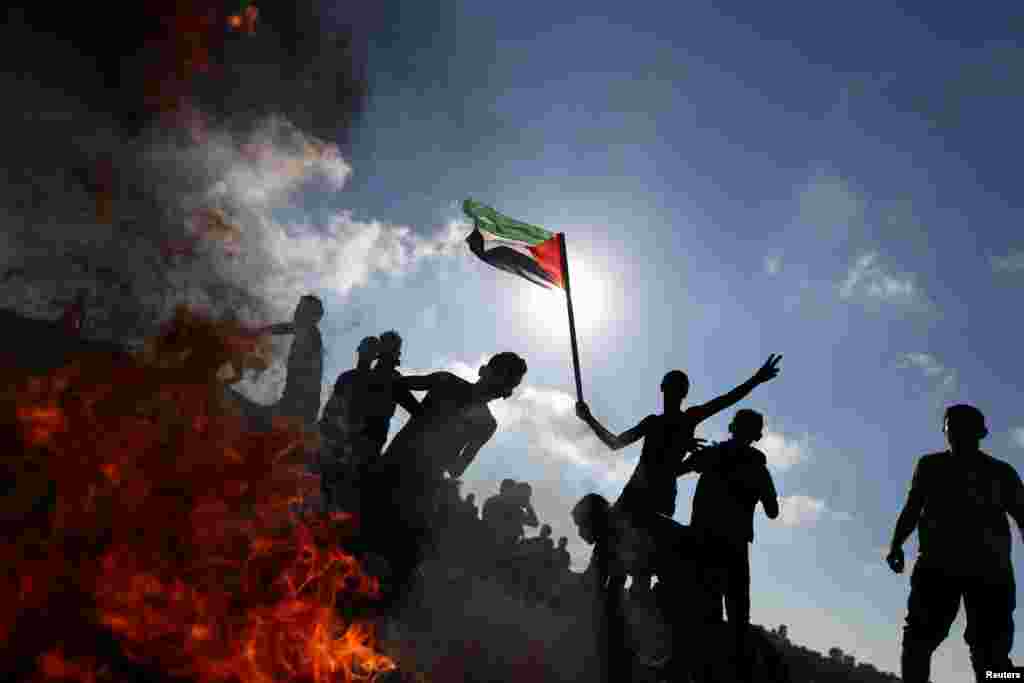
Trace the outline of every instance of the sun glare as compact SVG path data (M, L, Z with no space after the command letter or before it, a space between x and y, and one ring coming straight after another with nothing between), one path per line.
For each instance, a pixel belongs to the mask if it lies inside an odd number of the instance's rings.
M608 298L605 290L606 282L583 261L577 258L570 263L570 283L577 336L596 331L601 327L606 316L606 303ZM531 319L535 322L537 335L546 338L564 338L568 333L568 318L565 293L562 289L546 289L535 286L526 287L525 303Z

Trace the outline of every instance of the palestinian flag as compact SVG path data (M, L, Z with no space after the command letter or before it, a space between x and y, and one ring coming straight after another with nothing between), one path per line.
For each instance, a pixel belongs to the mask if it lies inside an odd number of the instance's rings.
M472 252L488 264L519 276L542 286L564 288L564 279L561 264L560 235L551 233L539 227L527 224L505 216L491 208L467 198L462 207L467 216L473 220L476 229L465 239Z

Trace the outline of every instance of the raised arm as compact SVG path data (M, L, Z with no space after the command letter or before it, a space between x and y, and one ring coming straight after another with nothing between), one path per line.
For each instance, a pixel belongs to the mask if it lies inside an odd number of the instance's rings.
M630 445L643 438L646 432L646 420L641 422L634 427L616 436L606 429L591 413L586 403L579 401L576 405L577 416L588 424L602 442L614 452Z
M286 334L294 334L296 327L294 322L285 322L264 326L257 331L262 334L271 334L275 335Z
M761 384L771 380L779 374L778 363L781 359L781 354L771 354L766 363L760 368L746 381L732 390L704 404L691 408L690 412L696 414L698 423L734 405L751 393L754 388Z
M922 469L922 459L916 466L907 500L898 518L889 551L886 560L894 572L901 573L904 565L903 544L916 528L925 503L925 499Z

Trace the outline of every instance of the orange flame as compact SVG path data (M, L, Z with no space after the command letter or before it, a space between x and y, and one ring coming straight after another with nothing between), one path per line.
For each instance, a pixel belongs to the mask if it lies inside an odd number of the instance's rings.
M0 560L17 567L22 580L7 585L12 599L0 600L0 636L13 635L30 616L42 614L59 637L37 658L37 679L95 683L103 660L66 655L59 644L73 638L82 618L115 637L124 657L141 667L202 682L275 683L280 680L355 683L396 667L393 661L376 650L374 627L367 617L357 619L379 596L379 583L337 544L352 532L353 515L310 518L292 513L288 505L317 489L317 481L299 468L274 464L302 441L301 431L280 424L268 433L251 434L225 401L215 371L255 348L255 336L235 321L213 321L180 307L173 321L134 359L93 358L18 384L11 411L23 460L45 470L57 490L51 530L29 530L0 542ZM81 594L96 616L86 617L73 601L67 634L60 613L68 590Z

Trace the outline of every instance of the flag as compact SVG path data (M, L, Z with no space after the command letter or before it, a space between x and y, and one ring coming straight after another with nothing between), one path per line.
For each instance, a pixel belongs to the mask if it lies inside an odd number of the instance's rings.
M488 264L519 276L542 286L564 288L564 284L559 235L505 216L491 208L467 198L463 205L463 210L474 223L474 231L465 239L472 252Z

